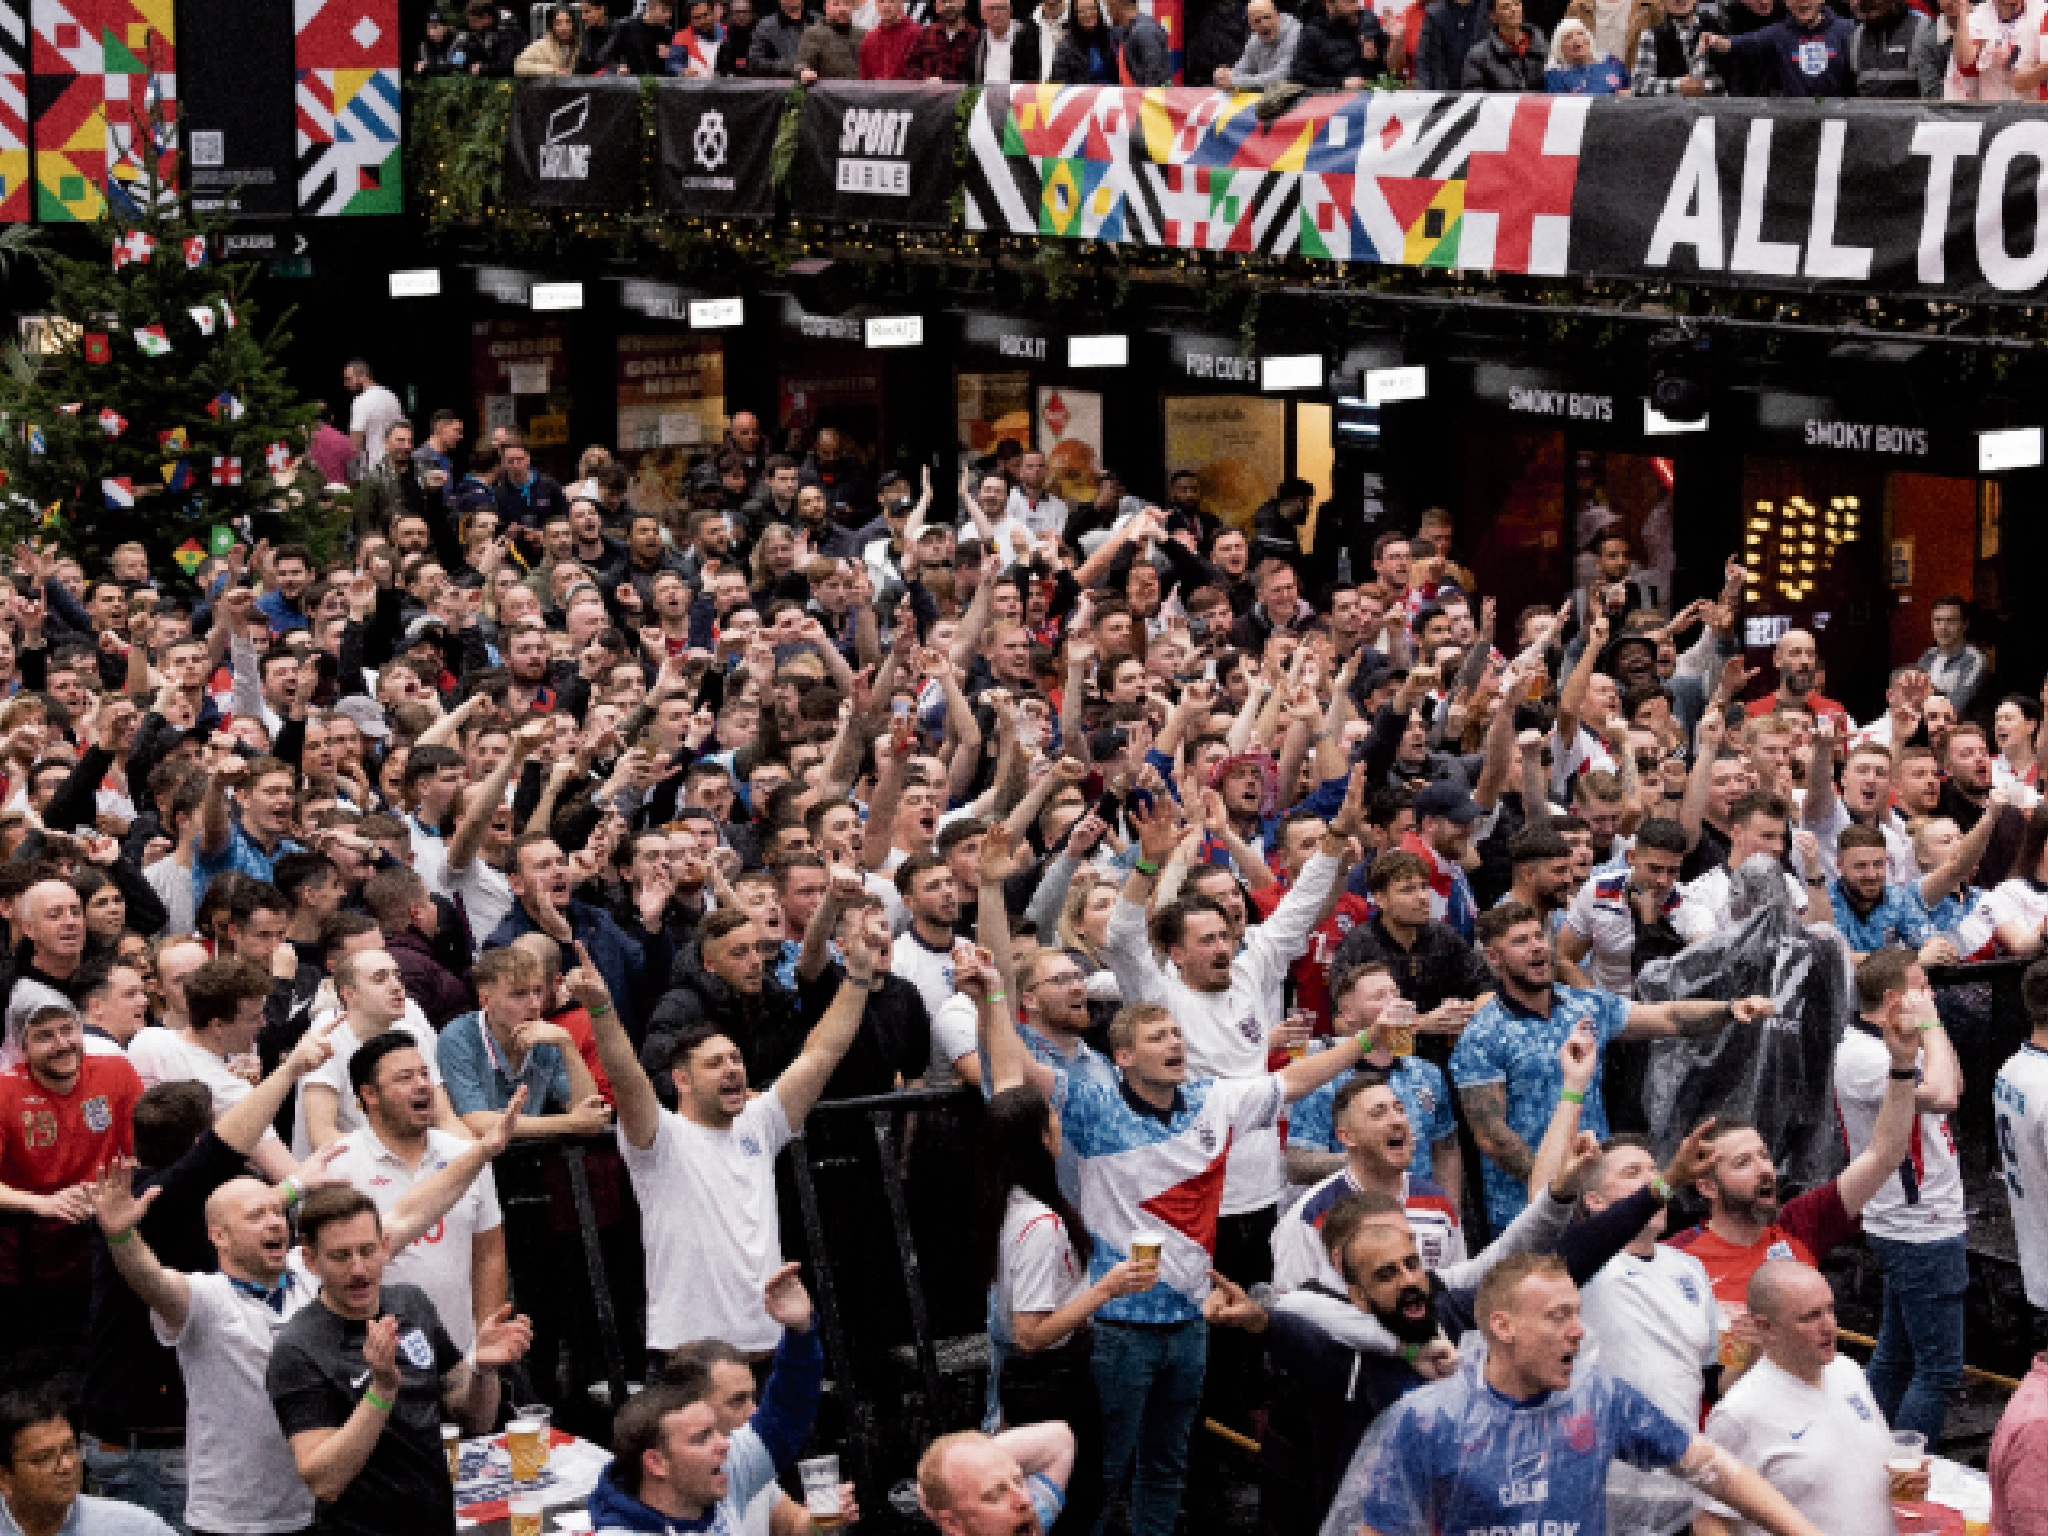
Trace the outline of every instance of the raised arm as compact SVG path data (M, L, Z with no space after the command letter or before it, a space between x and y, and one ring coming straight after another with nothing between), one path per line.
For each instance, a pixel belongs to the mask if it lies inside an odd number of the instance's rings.
M856 1036L869 998L889 969L892 941L887 917L873 910L860 930L845 947L845 974L835 998L811 1032L800 1055L779 1075L773 1090L793 1131L800 1127Z
M163 1320L169 1332L181 1333L189 1314L190 1284L186 1275L164 1267L136 1229L142 1217L161 1192L159 1185L138 1199L133 1194L134 1162L118 1157L102 1169L92 1189L92 1206L118 1273L149 1310Z
M1826 715L1817 715L1811 735L1801 819L1808 828L1824 826L1839 802L1834 776L1834 720Z
M1696 728L1694 759L1679 808L1678 820L1686 835L1688 849L1695 848L1700 842L1713 769L1725 735L1726 723L1723 713L1711 703Z
M981 945L973 963L955 982L977 1005L977 1049L988 1076L991 1094L1027 1083L1051 1097L1056 1087L1054 1070L1027 1053L1015 1026L1014 981L1008 916L1001 883L1011 871L1012 859L1007 834L999 827L991 831L984 845L977 913L977 935ZM984 976L980 962L983 953L989 958Z
M1590 1024L1581 1021L1556 1052L1562 1088L1525 1180L1531 1200L1556 1179L1572 1160L1581 1116L1584 1096L1599 1066L1598 1042Z
M1488 725L1483 744L1483 762L1473 793L1474 801L1485 811L1492 811L1507 788L1516 760L1516 711L1527 696L1530 675L1519 665L1511 667L1500 703ZM1541 799L1533 806L1524 793L1524 817L1533 821L1542 810Z
M1973 829L1959 840L1944 863L1920 881L1919 888L1922 902L1931 909L1970 880L1999 821L2002 807L2011 802L2010 792L2001 786L1992 788L1989 803Z
M464 813L448 845L447 868L452 872L467 869L478 854L494 814L505 802L506 788L551 729L546 722L535 720L523 724L512 736L510 749L499 763L466 797Z
M1716 1033L1732 1022L1750 1023L1775 1015L1776 1006L1769 998L1758 996L1729 1002L1707 999L1692 999L1653 1004L1638 1003L1631 1006L1620 1038L1630 1040L1679 1037L1697 1038Z
M846 907L865 893L865 884L859 871L852 862L828 850L825 860L828 878L826 891L814 910L801 942L797 968L799 977L807 983L822 973L831 956L831 943Z
M516 1088L505 1110L474 1140L444 1166L411 1187L382 1218L389 1253L396 1255L416 1241L451 1211L487 1165L507 1147L528 1095L525 1085Z
M1556 739L1567 748L1575 740L1584 701L1597 668L1598 657L1604 649L1608 634L1608 621L1603 614L1594 618L1586 629L1584 645L1577 664L1559 691L1555 725Z
M1917 1103L1923 1087L1918 1070L1923 1040L1947 1033L1937 1025L1922 1036L1919 1000L1914 998L1912 1007L1896 1006L1883 1017L1884 1040L1890 1059L1890 1072L1868 1144L1851 1159L1836 1179L1837 1195L1852 1222L1910 1155L1913 1129L1921 1106Z
M579 965L562 979L567 992L587 1009L601 1061L612 1084L619 1125L633 1149L644 1152L653 1146L659 1129L660 1104L611 999L608 989L579 939L577 946Z
M875 741L874 750L879 769L875 787L869 806L861 853L861 863L865 871L879 870L886 862L891 849L891 829L907 777L907 764L911 743L907 728L900 731L893 729Z

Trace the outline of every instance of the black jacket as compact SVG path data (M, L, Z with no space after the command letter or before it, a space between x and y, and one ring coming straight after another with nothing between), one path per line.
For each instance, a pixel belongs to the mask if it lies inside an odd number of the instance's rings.
M449 56L451 73L472 74L472 66L482 65L473 72L484 77L511 77L515 60L525 42L502 24L481 32L465 31L458 38Z
M1041 31L1034 21L1020 17L1013 20L1009 78L1010 82L1030 85L1039 83L1042 71ZM972 78L975 83L985 83L985 64L988 48L988 34L984 26L976 43L973 58Z
M665 62L656 50L659 46L668 43L674 32L674 27L657 28L641 17L635 16L615 24L611 41L602 59L607 72L623 68L633 75L662 74Z
M1382 72L1386 46L1386 34L1374 14L1362 10L1354 25L1330 13L1305 23L1296 46L1290 77L1294 83L1313 89L1337 89L1350 77L1371 78ZM1369 41L1373 46L1373 58L1365 59L1362 48Z
M721 77L746 76L752 73L749 56L754 30L752 23L743 29L729 24L719 47L715 63L716 74Z
M1421 35L1415 51L1415 84L1427 90L1457 90L1462 84L1465 61L1474 45L1491 31L1487 0L1434 0L1425 11Z
M1547 88L1546 69L1548 41L1540 28L1525 24L1523 31L1525 47L1519 52L1509 47L1494 30L1471 50L1465 62L1462 82L1463 88L1500 92L1545 92Z
M583 28L575 70L578 75L591 75L610 72L617 66L607 62L620 24L613 21Z
M695 949L676 958L670 987L651 1016L640 1059L664 1105L673 1109L675 1098L669 1063L677 1035L693 1025L707 1024L717 1028L740 1047L747 1070L749 1087L760 1090L791 1057L778 1060L793 1033L801 1038L802 1025L795 997L764 975L761 993L749 998L704 968Z
M1774 57L1744 58L1729 52L1712 55L1713 67L1722 74L1730 97L1776 97L1782 94L1779 71ZM1759 15L1741 0L1723 0L1716 13L1717 30L1733 39L1744 36L1784 19L1787 13L1781 0L1775 0L1769 14Z

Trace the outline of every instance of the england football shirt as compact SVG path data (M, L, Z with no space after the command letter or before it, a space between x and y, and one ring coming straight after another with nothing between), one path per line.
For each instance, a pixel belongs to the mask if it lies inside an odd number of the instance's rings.
M1994 1087L1997 1133L2008 1198L2028 1301L2037 1308L2048 1308L2048 1051L2029 1041L1999 1069Z
M1895 1529L1885 1461L1891 1453L1890 1433L1858 1364L1839 1354L1825 1369L1818 1388L1790 1374L1765 1357L1743 1376L1707 1420L1705 1436L1761 1475L1821 1532L1885 1533ZM1759 1536L1763 1528L1738 1519L1728 1507L1710 1502L1708 1509L1728 1521L1741 1536Z

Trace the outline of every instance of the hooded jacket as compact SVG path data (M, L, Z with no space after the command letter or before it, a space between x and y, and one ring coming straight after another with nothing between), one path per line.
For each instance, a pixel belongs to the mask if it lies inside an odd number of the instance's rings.
M1850 46L1855 24L1824 7L1808 27L1790 16L1744 36L1731 39L1731 56L1753 62L1775 60L1779 94L1791 98L1809 97L1847 98L1857 94Z
M596 1536L614 1533L647 1533L651 1536L674 1536L678 1533L717 1532L722 1536L736 1536L751 1501L793 1462L814 1422L821 1393L824 1359L816 1326L801 1334L785 1331L778 1345L759 1407L749 1421L733 1433L726 1461L728 1495L698 1520L686 1520L661 1514L627 1492L616 1477L617 1463L607 1466L588 1499L587 1508Z
M1509 46L1495 29L1471 50L1464 64L1463 88L1499 92L1545 92L1547 88L1546 69L1548 38L1541 28L1526 24L1521 28L1526 46L1519 52Z
M668 1062L677 1034L698 1024L716 1026L740 1047L751 1087L759 1089L773 1078L778 1048L793 1034L801 1039L805 1031L799 1019L795 997L764 974L761 992L750 999L704 967L698 950L692 949L677 960L668 990L649 1021L640 1060L666 1106L674 1093Z
M651 1000L660 995L662 982L673 961L674 945L665 929L653 935L631 936L602 909L571 899L566 912L573 939L584 944L596 969L604 980L630 1038L641 1039ZM516 902L484 944L485 948L504 947L525 934L540 931L521 903Z

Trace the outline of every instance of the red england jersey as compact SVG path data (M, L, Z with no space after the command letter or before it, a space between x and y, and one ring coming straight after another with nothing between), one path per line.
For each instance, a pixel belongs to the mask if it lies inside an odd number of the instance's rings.
M87 1054L71 1093L59 1096L43 1087L24 1064L0 1075L0 1181L14 1189L45 1195L90 1180L114 1157L133 1155L133 1109L143 1090L137 1073L124 1057ZM49 1285L89 1278L89 1225L18 1216L0 1228L0 1284Z
M1295 986L1295 1006L1315 1013L1314 1033L1322 1037L1332 1032L1332 1007L1329 992L1329 969L1338 946L1351 928L1366 921L1370 911L1365 900L1346 890L1339 895L1331 916L1311 932L1305 952L1290 967ZM1283 879L1251 894L1251 902L1263 918L1270 918L1292 883Z

